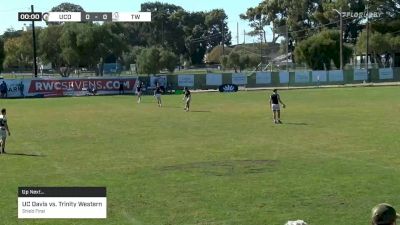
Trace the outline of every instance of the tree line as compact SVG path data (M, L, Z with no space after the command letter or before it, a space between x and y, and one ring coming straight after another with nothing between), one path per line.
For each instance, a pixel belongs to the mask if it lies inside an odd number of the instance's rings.
M250 34L256 36L260 36L265 43L266 34L268 27L272 27L271 31L273 35L273 43L283 40L283 52L286 52L286 47L294 56L293 60L297 62L303 62L313 69L330 69L332 60L337 68L340 63L339 60L340 37L340 17L339 12L372 12L380 17L369 17L370 44L372 59L378 62L377 55L382 54L393 54L400 49L399 41L400 19L400 0L342 0L338 1L326 0L263 0L258 5L248 8L247 11L240 15L241 18L247 20L253 29ZM342 17L343 21L343 34L344 46L343 57L345 62L349 62L353 52L366 55L366 40L367 18L362 17Z
M253 29L249 34L259 37L261 41L260 50L261 58L257 53L246 51L246 46L229 48L231 44L231 34L227 25L227 15L223 9L216 9L205 12L188 12L178 5L156 2L150 2L141 4L141 12L152 12L152 23L48 23L48 27L37 30L39 59L40 63L50 63L56 68L67 66L94 69L99 62L119 62L127 68L132 64L136 64L137 72L147 74L156 73L163 69L173 71L176 66L186 66L203 64L204 62L221 64L222 68L242 69L259 65L262 61L266 64L270 59L261 55L268 54L268 49L276 49L277 42L281 41L280 53L291 52L295 63L306 63L311 69L330 69L332 64L339 68L340 37L344 39L343 60L348 63L354 53L361 55L366 54L367 25L365 17L343 17L343 37L339 33L340 10L344 12L374 12L381 16L369 18L369 52L377 63L380 54L393 54L400 49L400 0L342 0L338 1L326 0L263 0L257 5L248 9L240 15L241 19L246 20ZM7 69L18 67L32 67L32 44L30 31L7 31L0 37L0 71L2 66ZM51 11L85 11L81 6L67 3L53 7ZM272 28L272 42L268 43L266 39L268 28ZM225 52L221 50L223 44Z
M37 35L38 57L41 63L51 63L56 69L65 66L95 68L99 62L120 62L127 67L131 64L137 64L138 72L150 74L165 69L172 71L178 65L195 65L203 63L204 55L216 45L231 45L231 34L227 25L227 16L223 9L216 9L209 11L191 12L185 11L182 7L167 3L149 2L141 5L141 12L152 12L152 23L106 23L101 24L88 22L72 23L48 23L46 28L36 30ZM24 32L9 30L2 35L0 43L0 63L4 68L27 67L32 68L32 44L31 31ZM51 11L72 11L85 12L81 6L68 3L63 3L57 6L53 7Z

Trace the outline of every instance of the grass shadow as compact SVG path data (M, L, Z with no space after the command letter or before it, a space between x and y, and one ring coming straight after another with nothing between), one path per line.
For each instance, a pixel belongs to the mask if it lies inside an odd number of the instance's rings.
M212 111L202 110L195 110L191 111L191 110L188 112L202 113L208 113Z
M177 172L198 173L203 174L209 176L231 176L237 174L253 174L264 173L272 170L276 167L279 162L276 160L228 160L226 161L213 161L199 162L195 162L184 164L179 164L162 167L158 169L164 172Z
M45 155L37 154L30 153L32 154L24 153L10 153L8 152L4 154L9 155L21 156L36 157L45 157Z
M164 106L163 104L162 108L179 108L177 109L182 108L183 111L183 107L173 106Z
M291 125L306 126L311 125L306 123L300 122L284 122L283 124Z

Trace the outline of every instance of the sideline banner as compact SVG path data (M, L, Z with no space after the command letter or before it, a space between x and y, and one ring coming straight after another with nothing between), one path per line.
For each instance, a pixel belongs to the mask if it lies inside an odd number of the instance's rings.
M6 79L2 80L0 80L0 86L4 82L7 88L7 97L10 98L16 98L26 96L27 94L26 88L30 85L30 80L26 80L14 79L12 80Z
M232 76L232 84L241 85L246 85L247 83L247 76L245 74L241 73L233 73Z
M161 87L166 87L167 85L167 76L165 75L151 75L150 78L150 87L155 88L157 84L158 82L160 86Z
M391 68L380 68L379 71L379 79L383 80L386 79L393 79L393 69Z
M298 83L308 83L309 81L309 71L296 71L295 74L295 82Z
M257 72L256 75L256 84L270 84L271 82L271 72Z
M320 71L312 71L312 82L326 82L327 80L327 71L322 70Z
M219 91L222 92L237 92L238 90L238 85L234 84L226 84L219 86Z
M283 83L289 83L289 72L287 71L280 71L279 74L280 83L282 84Z
M194 75L178 75L178 86L183 87L193 87L194 85Z
M213 85L219 86L222 85L222 74L207 74L206 77L206 85L210 86Z
M366 69L354 69L354 80L357 81L368 80L368 73Z
M45 97L68 96L79 96L87 94L87 90L93 88L97 90L97 94L103 95L112 94L118 94L120 90L120 85L123 84L123 93L134 93L136 78L97 78L75 79L71 78L57 79L42 79L29 79L19 80L21 79L4 80L0 82L5 82L7 86L7 94L9 98L18 97Z
M329 81L332 82L343 81L344 79L343 70L330 70L328 76L329 74Z

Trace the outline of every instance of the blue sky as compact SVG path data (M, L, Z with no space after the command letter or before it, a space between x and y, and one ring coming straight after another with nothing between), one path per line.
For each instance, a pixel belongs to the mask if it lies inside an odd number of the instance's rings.
M30 11L30 5L34 5L36 11L43 12L47 12L53 7L63 2L68 2L80 5L88 12L136 12L140 10L141 3L150 2L149 0L79 0L81 1L73 0L66 1L62 0L2 0L0 11L0 34L3 34L6 29L12 27L16 30L18 30L22 28L26 22L19 22L17 19L17 13L23 11ZM228 16L228 24L229 28L232 33L232 43L237 44L236 34L237 36L237 22L239 22L239 43L243 43L243 30L247 32L251 30L246 21L240 19L239 14L244 13L247 9L247 8L256 6L263 0L168 0L159 0L161 2L173 4L183 7L186 11L209 11L213 9L221 8L224 9ZM253 42L253 37L246 36L246 42ZM41 26L45 26L46 25L42 22L34 24ZM268 32L267 35L271 33L272 32Z

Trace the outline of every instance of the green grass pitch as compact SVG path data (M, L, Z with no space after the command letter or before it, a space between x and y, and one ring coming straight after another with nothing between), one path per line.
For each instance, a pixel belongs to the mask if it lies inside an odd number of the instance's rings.
M152 96L144 96L142 104L136 104L136 96L109 96L66 98L0 100L0 107L6 107L11 134L7 141L9 154L0 156L0 224L77 225L81 224L98 225L195 225L282 225L288 220L303 219L311 225L361 225L370 224L370 209L380 202L388 202L400 208L400 112L400 87L381 87L377 88L350 88L295 90L280 90L280 95L287 107L282 113L283 125L273 124L268 104L268 91L237 92L232 94L210 93L193 93L191 112L186 113L183 109L182 96L163 96L163 108L158 108ZM18 186L107 186L108 218L103 220L27 219L17 220L17 190Z

